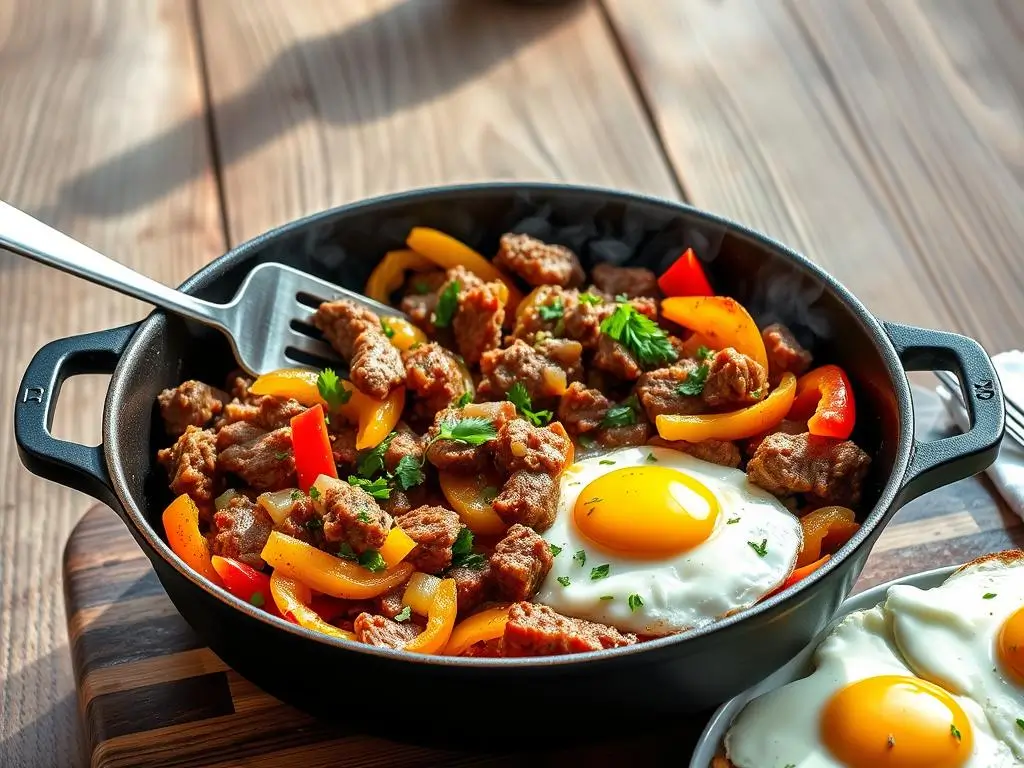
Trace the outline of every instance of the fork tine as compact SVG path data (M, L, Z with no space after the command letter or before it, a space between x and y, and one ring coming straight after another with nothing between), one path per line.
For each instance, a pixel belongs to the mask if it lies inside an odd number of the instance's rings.
M297 350L305 355L320 358L332 362L340 360L338 353L329 345L324 342L303 334L293 329L288 330L288 339L285 345L286 350Z
M1009 398L1004 391L1005 425L1005 431L1019 444L1024 446L1024 412L1019 405ZM964 406L964 397L958 379L947 371L934 371L936 376L948 390L950 390L960 403Z

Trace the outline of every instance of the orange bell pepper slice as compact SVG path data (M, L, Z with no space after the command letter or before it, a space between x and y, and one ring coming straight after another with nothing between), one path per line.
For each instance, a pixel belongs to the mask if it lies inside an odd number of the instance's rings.
M411 250L403 249L388 252L372 271L365 286L364 292L368 297L385 304L389 303L392 294L400 288L404 282L406 270L425 271L435 268L435 264L429 259Z
M317 405L291 418L292 442L295 464L299 488L307 492L320 474L336 478L337 472L322 405Z
M337 408L336 412L349 422L357 425L356 450L362 450L375 447L395 428L404 408L406 395L405 387L396 387L384 401L372 398L357 390L348 380L341 380L340 385L350 394L347 402ZM292 398L307 406L321 405L326 408L327 404L320 394L317 383L320 372L308 369L282 369L260 376L250 388L253 394Z
M482 473L468 474L449 471L439 471L438 476L441 489L445 497L463 523L475 534L485 536L502 534L509 528L493 509L491 502L500 491L504 481L495 469L490 469Z
M468 617L456 625L444 650L444 655L453 656L459 656L476 643L495 639L503 636L508 617L509 604L503 604L479 612Z
M817 570L830 560L831 555L824 555L823 557L807 565L801 567L795 568L789 576L785 579L781 585L765 595L766 598L784 590L805 578Z
M487 282L500 281L508 288L508 308L513 311L523 297L512 280L476 251L454 238L438 230L424 227L413 227L407 238L407 244L412 250L428 259L440 267L446 269L462 266Z
M382 326L392 345L401 351L406 351L418 344L427 344L428 338L423 331L404 318L393 316L387 316L381 318Z
M683 296L713 296L714 292L706 276L702 265L691 248L687 248L685 252L658 278L658 284L661 291L666 297Z
M730 347L758 362L767 372L768 368L767 354L761 333L752 317L740 303L731 298L722 296L677 296L662 300L661 306L662 316L700 334L707 340L710 348L718 350Z
M391 568L399 564L417 546L417 542L410 537L403 529L396 525L390 530L384 543L378 551L386 565Z
M849 438L855 426L856 410L852 385L843 369L836 365L823 365L805 374L798 379L795 400L787 418L807 422L809 432L814 435L844 440Z
M711 439L734 440L750 437L766 432L781 422L790 411L796 391L796 378L792 373L785 373L778 387L763 400L746 408L726 413L695 415L657 415L656 425L659 435L666 440L682 440L690 442L700 442Z
M855 521L855 515L852 509L838 506L829 506L817 509L802 517L800 521L803 529L803 549L797 559L797 568L802 568L820 559L827 550L833 552L847 542L861 527Z
M374 573L353 562L341 559L299 540L274 530L260 555L264 560L283 575L301 582L314 590L333 597L356 600L373 598L404 583L413 572L413 566L406 562L401 562L383 571Z
M423 632L404 646L407 651L426 654L439 654L448 643L454 627L457 613L457 586L454 579L442 579L438 585L428 612L427 625Z
M224 586L212 563L209 541L199 530L199 509L188 494L181 494L165 510L162 515L162 521L169 545L173 552L197 573L218 586Z
M326 622L310 605L313 600L310 588L295 579L289 578L275 569L269 580L270 591L276 605L282 616L293 618L301 626L337 638L356 641L356 636L351 632L345 631Z

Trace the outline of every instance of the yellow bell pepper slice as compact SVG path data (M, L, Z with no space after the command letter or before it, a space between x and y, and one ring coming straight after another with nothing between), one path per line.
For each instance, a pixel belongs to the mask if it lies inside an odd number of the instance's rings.
M508 617L509 603L483 610L463 620L455 626L443 654L450 656L459 656L476 643L495 639L503 636Z
M200 575L217 585L222 585L222 581L213 566L211 559L212 555L208 539L199 531L199 510L192 498L182 493L165 510L162 515L162 521L169 546L187 565Z
M417 542L410 537L403 529L396 525L391 528L385 541L378 551L388 568L392 568L397 565L417 546Z
M282 575L299 581L318 592L339 598L356 600L373 598L404 583L415 569L411 564L402 562L381 572L374 573L353 562L341 559L299 540L274 530L260 556Z
M491 502L500 491L503 482L495 469L484 473L468 474L440 470L438 477L442 492L463 523L475 534L486 536L503 534L508 526L493 509Z
M456 239L438 230L424 227L413 227L407 239L407 245L415 252L427 258L435 264L445 269L462 266L485 281L500 281L508 288L507 307L513 311L523 297L512 280L485 258L474 250Z
M694 331L702 336L709 347L716 350L731 347L746 355L768 369L767 355L761 333L755 322L743 306L732 298L721 296L680 296L664 299L661 304L662 315L667 319Z
M408 350L417 344L425 344L429 339L423 331L404 318L393 316L382 317L382 325L385 329L390 331L389 339L392 345L403 352Z
M454 627L457 613L457 587L454 579L442 579L438 585L429 609L427 625L423 632L404 646L407 651L426 654L438 654L447 646Z
M435 263L426 257L411 250L403 250L389 251L373 270L366 284L364 293L369 297L385 304L389 303L391 295L402 286L405 278L405 272L409 270L424 271L435 268Z
M778 386L763 400L746 408L727 413L696 415L657 415L656 425L659 435L666 440L681 440L689 442L700 442L711 439L734 440L750 437L766 432L781 422L788 413L794 399L796 390L796 376L787 372Z
M309 605L312 600L312 593L309 587L294 579L288 578L275 569L270 578L270 591L275 604L282 616L291 617L302 627L331 636L348 640L356 640L356 636L351 632L343 630L323 620Z
M356 448L362 450L375 447L396 427L404 408L406 395L405 387L396 387L385 400L374 399L357 390L348 380L341 380L340 385L351 395L346 403L334 410L348 421L357 425ZM268 395L285 398L293 398L305 406L323 405L325 409L329 406L321 396L317 385L318 371L307 369L281 369L259 376L250 388L250 392L257 395Z

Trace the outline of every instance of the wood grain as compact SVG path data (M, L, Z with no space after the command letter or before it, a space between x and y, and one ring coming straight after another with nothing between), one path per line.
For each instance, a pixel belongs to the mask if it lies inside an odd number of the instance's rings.
M1024 239L1024 61L1019 4L985 0L974 2L825 2L737 0L651 3L639 14L630 0L603 0L622 40L675 168L691 201L754 225L804 250L854 290L871 309L893 319L962 330L994 349L1019 346L1024 320L1020 244Z
M203 111L201 84L187 4L171 0L116 4L101 0L11 0L0 6L0 197L141 271L175 284L223 249L222 227L203 122L191 119ZM14 447L11 406L24 368L34 351L49 339L126 323L149 311L143 305L0 251L0 392L5 393L0 425L0 765L27 768L75 765L81 754L60 587L60 552L73 526L88 504L84 496L31 477L21 466ZM97 444L105 378L96 376L73 380L62 396L54 432L82 442ZM169 187L145 205L117 214L114 209L142 193L140 184L118 172L117 157L182 121L192 127L146 155L146 174L155 178L187 168L187 181Z
M201 4L202 35L209 66L217 144L223 168L226 210L231 241L238 242L292 218L358 198L436 183L490 179L570 180L676 196L677 188L600 12L593 1L533 5L490 0L305 0L283 3L273 0L225 0Z

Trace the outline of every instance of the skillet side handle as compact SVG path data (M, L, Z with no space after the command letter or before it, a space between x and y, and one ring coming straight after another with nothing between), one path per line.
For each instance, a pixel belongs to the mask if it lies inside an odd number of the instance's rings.
M911 458L899 497L901 505L937 488L976 474L990 466L997 457L1004 428L1004 403L1000 382L991 360L981 345L972 339L958 334L887 322L882 325L896 349L905 370L910 371L946 370L955 373L962 388L971 426L966 433L931 441L914 441Z
M112 373L137 325L128 326L56 340L42 347L32 359L22 380L15 404L15 438L22 464L32 473L90 495L116 510L120 508L106 465L102 446L86 446L55 438L50 431L61 387L68 378L77 375L95 373Z

